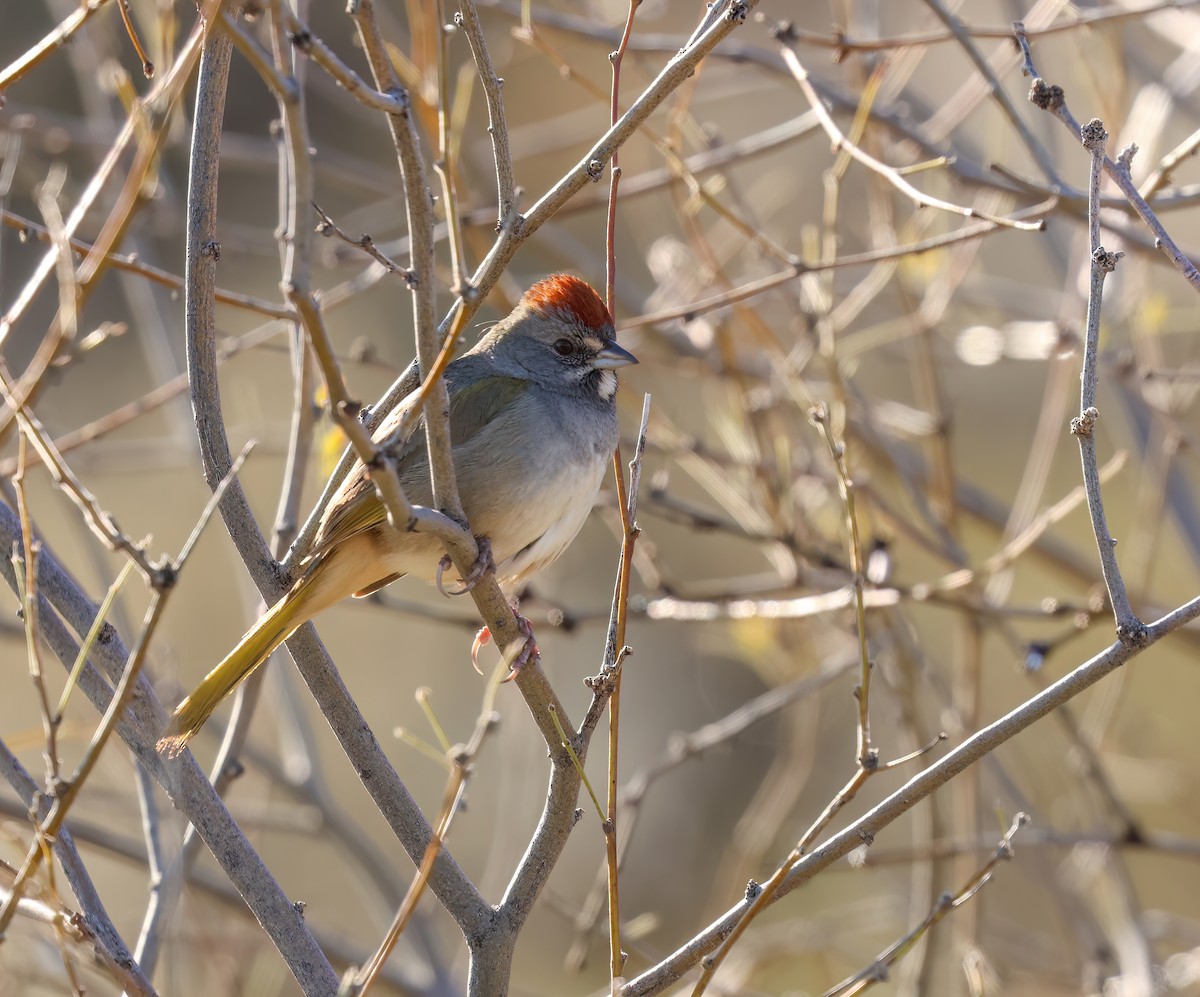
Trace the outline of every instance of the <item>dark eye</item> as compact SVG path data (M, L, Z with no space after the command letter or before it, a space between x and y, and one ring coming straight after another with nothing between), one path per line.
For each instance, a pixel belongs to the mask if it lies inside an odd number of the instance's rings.
M567 357L573 355L576 351L575 345L569 338L560 338L553 344L553 348L557 354L563 357Z

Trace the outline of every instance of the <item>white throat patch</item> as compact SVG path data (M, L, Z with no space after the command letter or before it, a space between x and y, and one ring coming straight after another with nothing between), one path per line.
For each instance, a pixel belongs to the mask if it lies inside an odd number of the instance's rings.
M599 397L605 401L611 400L617 387L617 376L612 370L602 370L598 379L597 386Z

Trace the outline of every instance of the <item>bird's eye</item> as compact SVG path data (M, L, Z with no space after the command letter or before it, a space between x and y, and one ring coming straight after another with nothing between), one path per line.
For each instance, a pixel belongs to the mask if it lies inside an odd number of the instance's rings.
M557 354L563 357L570 356L575 353L575 345L569 338L560 338L553 344L553 348Z

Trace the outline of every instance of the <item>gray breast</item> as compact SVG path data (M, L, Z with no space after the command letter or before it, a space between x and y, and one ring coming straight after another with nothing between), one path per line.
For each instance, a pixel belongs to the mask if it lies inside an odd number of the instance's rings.
M579 392L569 394L546 392L540 394L539 401L543 406L548 425L552 426L553 440L547 440L542 443L555 451L564 444L568 452L560 455L568 460L571 454L593 459L606 458L612 453L618 441L618 426L614 399L605 400Z

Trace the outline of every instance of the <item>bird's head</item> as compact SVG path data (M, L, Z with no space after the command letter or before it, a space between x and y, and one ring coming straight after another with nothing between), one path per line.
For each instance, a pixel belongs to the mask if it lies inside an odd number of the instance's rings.
M494 327L479 345L504 366L514 366L547 388L566 392L583 391L604 401L612 400L617 384L614 369L639 362L630 352L617 344L611 315L597 292L584 280L565 274L554 274L536 283L525 293L512 313Z

